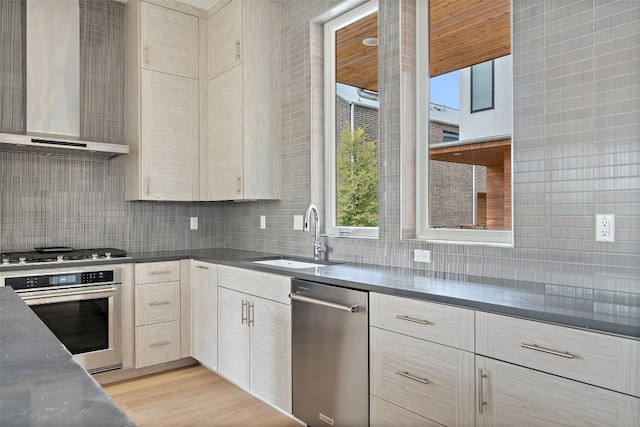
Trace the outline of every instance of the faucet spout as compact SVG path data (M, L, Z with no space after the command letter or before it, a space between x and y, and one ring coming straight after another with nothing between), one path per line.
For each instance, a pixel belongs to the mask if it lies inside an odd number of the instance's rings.
M310 232L310 223L312 213L315 223L314 248L314 260L321 260L321 253L326 252L326 247L320 243L319 238L320 227L320 223L319 212L316 206L312 202L307 208L305 214L304 225L303 230L309 232Z

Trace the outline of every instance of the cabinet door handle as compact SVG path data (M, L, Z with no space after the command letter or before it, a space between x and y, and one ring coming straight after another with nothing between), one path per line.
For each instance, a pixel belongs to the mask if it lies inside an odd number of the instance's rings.
M241 194L241 177L242 176L238 175L236 181L236 190L237 194Z
M151 275L162 275L169 274L172 272L169 270L165 270L161 271L154 271L148 273Z
M424 384L429 384L429 382L427 378L423 378L417 377L413 375L406 371L396 371L396 374Z
M425 320L413 318L409 316L403 315L396 315L396 318L402 320L420 324L424 325L428 325L432 322Z
M169 341L161 341L156 343L150 344L149 348L150 347L157 347L171 344L171 342Z
M149 306L154 306L167 305L171 303L171 301L154 301L149 303Z
M144 179L144 187L145 187L144 191L146 196L149 196L150 194L150 177L146 176Z
M254 303L250 302L248 306L249 310L248 321L248 326L251 327L251 325L254 325Z
M204 266L200 265L196 265L196 268L202 269L209 270L209 267Z
M149 56L150 46L147 44L145 44L143 51L143 56L144 62L147 66L149 63Z
M484 408L487 404L487 403L484 399L484 390L483 383L485 378L487 378L487 374L484 374L482 369L481 368L478 370L479 374L479 409L479 414L483 414Z
M240 59L240 40L238 39L236 39L236 60Z
M247 303L245 300L242 300L241 317L241 324L244 324L247 319L246 313Z
M566 351L564 352L559 351L539 346L536 344L528 344L522 343L521 346L523 348L543 352L549 354L558 356L570 359L573 359L575 356Z

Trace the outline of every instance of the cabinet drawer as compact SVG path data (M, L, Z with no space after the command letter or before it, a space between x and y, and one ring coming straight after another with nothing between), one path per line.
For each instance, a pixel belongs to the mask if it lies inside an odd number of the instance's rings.
M218 285L227 288L248 294L286 304L290 304L289 294L291 290L291 279L285 276L220 265L218 268Z
M136 314L136 326L176 320L180 320L180 282L174 281L172 282L156 283L140 285L135 286Z
M375 396L371 396L370 401L370 423L371 427L386 427L390 426L405 427L414 427L418 426L431 427L442 427L442 425L395 405L385 401Z
M474 311L467 309L412 299L375 293L370 293L370 324L377 327L469 351L474 351Z
M170 281L180 281L180 261L168 261L164 262L141 263L135 265L135 280L136 284L151 283Z
M478 356L476 360L479 376L481 371L483 377L478 386L478 407L482 398L482 411L478 410L476 425L480 427L507 426L537 426L541 427L554 426L636 426L640 415L640 399L612 391L504 362Z
M370 328L371 394L436 422L447 425L472 425L474 418L474 354L468 352L376 328Z
M633 395L640 396L640 376L631 373L637 372L640 362L640 341L538 322L487 313L478 312L476 316L477 344L476 353L572 379Z
M159 323L151 325L140 326L136 327L136 368L139 368L180 359L180 321L173 321L171 322Z

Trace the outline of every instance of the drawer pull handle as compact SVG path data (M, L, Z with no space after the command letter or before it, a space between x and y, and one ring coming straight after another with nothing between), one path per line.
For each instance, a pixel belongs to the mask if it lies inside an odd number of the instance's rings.
M149 306L157 306L171 304L171 301L154 301L149 303Z
M149 347L157 347L171 344L171 342L169 341L162 341L160 342L159 342L151 344L150 345Z
M488 402L484 400L484 392L483 381L486 377L487 379L487 374L483 373L483 372L482 368L478 369L479 375L479 414L483 414L484 408L484 406L488 404Z
M529 349L546 353L570 359L574 359L572 358L576 357L568 352L563 352L554 350L539 346L536 344L528 344L522 343L521 346L523 348Z
M423 378L417 377L413 375L406 371L396 371L396 374L424 384L429 384L429 382L427 378Z
M196 268L202 269L209 270L209 267L198 265L196 265Z
M410 317L411 316L396 315L397 320L398 319L407 321L424 325L428 325L432 322L430 322L426 320L418 319Z
M169 274L172 272L168 270L164 270L162 271L153 271L148 274L154 275Z

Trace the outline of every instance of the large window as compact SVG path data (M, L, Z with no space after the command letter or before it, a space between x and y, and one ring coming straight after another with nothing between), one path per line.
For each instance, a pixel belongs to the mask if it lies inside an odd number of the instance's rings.
M379 119L377 38L378 29L377 1L371 1L340 16L325 24L325 180L326 234L366 237L378 237L379 201L378 126Z
M513 244L512 223L511 140L512 135L511 40L511 0L480 0L473 2L461 0L425 0L416 2L417 117L416 176L416 237L435 241L509 245Z

